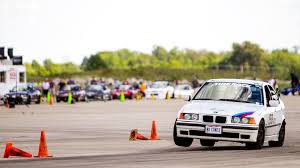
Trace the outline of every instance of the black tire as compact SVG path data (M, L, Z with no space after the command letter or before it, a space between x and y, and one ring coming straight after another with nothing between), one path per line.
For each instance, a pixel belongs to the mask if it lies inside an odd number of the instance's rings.
M68 98L63 98L64 103L65 102L68 102Z
M30 95L25 103L27 105L31 104L31 98Z
M175 121L173 132L173 137L174 143L178 146L184 147L188 147L191 146L191 145L193 141L193 139L191 138L177 137L177 134L176 123Z
M36 102L34 103L39 104L40 104L40 96L38 96Z
M257 138L256 142L246 143L246 144L247 149L251 149L249 150L256 149L262 149L264 143L265 135L265 124L264 120L261 120L259 125Z
M206 146L213 147L215 145L215 141L211 140L208 140L200 139L200 142L201 146Z
M284 120L279 131L279 134L278 141L270 141L268 142L270 147L282 147L284 143L285 137L285 126L286 124Z
M56 102L58 103L62 100L60 98L56 97Z

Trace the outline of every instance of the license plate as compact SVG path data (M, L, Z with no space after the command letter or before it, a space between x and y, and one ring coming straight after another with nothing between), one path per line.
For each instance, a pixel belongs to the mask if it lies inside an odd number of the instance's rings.
M205 133L210 134L222 134L222 127L220 126L206 126L205 129Z

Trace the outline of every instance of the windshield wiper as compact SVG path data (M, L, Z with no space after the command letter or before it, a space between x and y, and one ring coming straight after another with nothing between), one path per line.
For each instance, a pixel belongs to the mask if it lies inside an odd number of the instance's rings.
M217 99L221 101L227 101L238 102L249 103L253 103L249 101L238 100L234 99Z

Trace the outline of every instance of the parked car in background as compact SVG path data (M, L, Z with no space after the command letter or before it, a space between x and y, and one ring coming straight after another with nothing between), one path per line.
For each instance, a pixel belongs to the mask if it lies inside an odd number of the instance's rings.
M84 101L85 99L86 93L85 95L85 90L82 90L80 86L75 84L76 85L68 85L63 88L57 92L56 99L57 103L58 102L62 101L67 102L68 98L69 89L70 90L71 90L73 100L78 101Z
M183 98L189 96L191 97L193 95L194 91L194 89L188 84L180 84L176 86L174 92L174 98Z
M104 85L89 85L85 90L86 94L86 98L89 100L101 100L105 101L108 100L112 100L112 96L111 91L109 88Z
M133 86L129 85L120 85L120 86L116 88L116 89L112 91L112 95L113 99L117 99L120 97L122 90L124 93L125 98L132 99L134 99L135 95L138 91L139 90L134 89Z
M145 98L152 98L154 95L154 98L159 99L164 99L168 97L172 97L174 93L174 87L167 81L155 81L150 87L146 89L145 94Z
M4 95L4 96L3 100L6 104L8 100L8 103L12 105L17 104L31 104L31 102L36 102L34 103L39 104L40 102L41 93L39 90L35 89L30 85L26 84L19 84L21 85L17 85L17 87L13 87L13 89L8 93Z

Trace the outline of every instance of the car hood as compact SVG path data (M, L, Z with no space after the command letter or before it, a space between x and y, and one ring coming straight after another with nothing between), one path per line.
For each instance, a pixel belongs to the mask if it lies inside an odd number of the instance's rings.
M192 101L191 103L187 104L182 108L180 112L191 113L207 114L222 115L234 115L239 113L248 112L255 112L265 107L261 105L246 103L233 102L217 101L204 100L202 101Z

